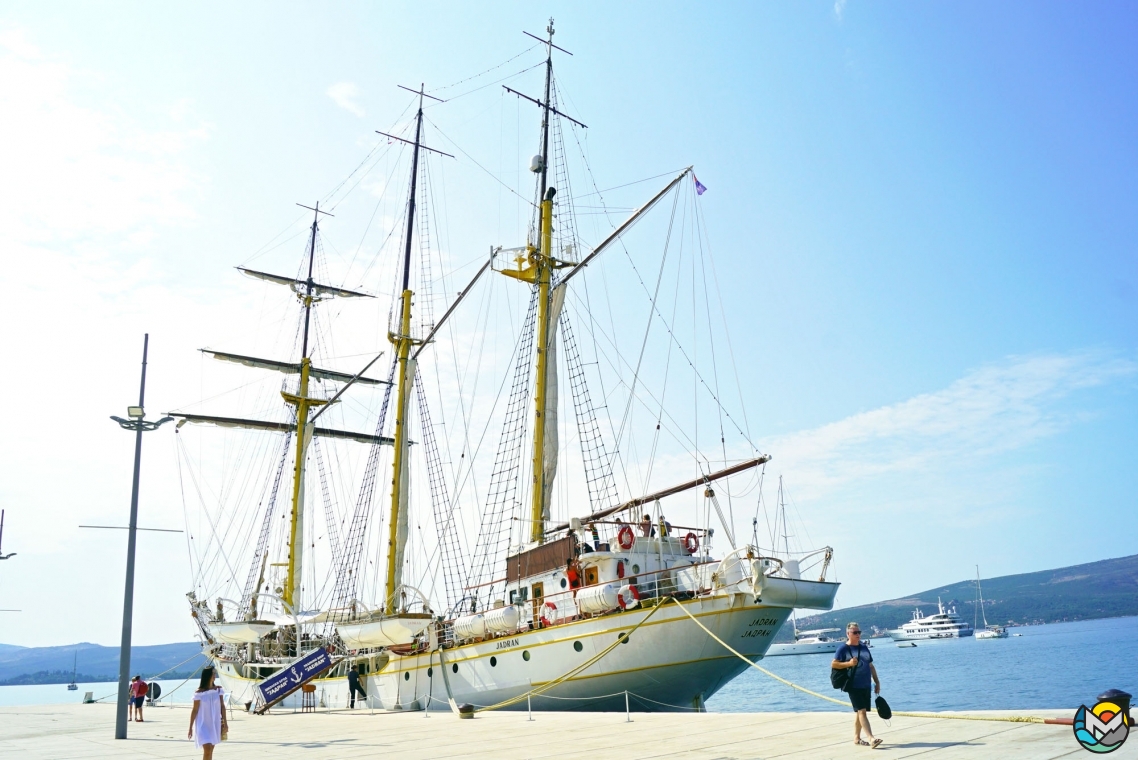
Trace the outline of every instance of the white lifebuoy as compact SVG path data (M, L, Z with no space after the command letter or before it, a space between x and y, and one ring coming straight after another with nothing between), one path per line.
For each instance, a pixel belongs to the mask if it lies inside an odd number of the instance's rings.
M552 626L557 617L557 609L556 605L549 601L546 601L542 608L542 612L539 618L540 623L544 626Z
M618 604L622 610L633 608L639 603L640 598L637 586L633 585L628 585L621 588L617 597Z
M690 532L684 537L683 544L685 549L690 555L694 555L698 551L699 545L699 541L697 536L694 532Z
M635 537L632 528L626 524L620 527L617 536L617 543L622 550L628 550L632 548L635 541Z

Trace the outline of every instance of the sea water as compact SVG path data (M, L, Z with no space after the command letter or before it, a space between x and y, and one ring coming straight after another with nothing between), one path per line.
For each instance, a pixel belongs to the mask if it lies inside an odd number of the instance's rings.
M1093 705L1098 694L1114 687L1138 696L1138 660L1131 649L1138 640L1138 616L1009 628L1010 638L981 640L973 638L917 642L917 647L900 648L890 639L873 639L871 652L882 684L882 694L894 710L913 711L1021 710L1059 708L1075 710L1080 704ZM797 691L750 667L707 702L709 712L808 711L849 709ZM832 654L769 657L759 662L762 667L798 685L847 702L847 696L831 687L829 676Z
M118 682L98 682L94 683L78 683L77 691L67 691L67 684L59 684L4 686L0 687L0 706L67 704L82 703L85 693L92 692L93 698L101 703L115 704L117 700ZM186 704L192 702L192 696L198 685L198 677L189 681L177 680L157 680L162 690L161 702L167 704Z
M1012 628L1008 639L978 640L972 637L956 640L918 641L916 647L898 648L891 639L873 639L872 651L885 696L893 709L902 711L1074 709L1081 704L1092 705L1097 694L1114 687L1138 695L1138 661L1130 649L1138 639L1138 616ZM794 690L750 668L708 700L707 709L714 712L809 711L849 709ZM81 703L86 690L105 703L116 701L117 683L78 684L78 691L68 691L65 684L0 687L0 706ZM845 695L831 688L829 680L831 654L774 657L759 661L761 666L796 684L844 701ZM197 685L197 678L186 681L158 681L163 691L162 703L188 704Z

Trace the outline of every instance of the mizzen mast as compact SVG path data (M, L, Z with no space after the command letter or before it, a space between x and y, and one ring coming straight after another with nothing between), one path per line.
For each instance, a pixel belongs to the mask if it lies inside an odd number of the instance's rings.
M526 33L547 45L546 75L543 100L534 99L505 86L507 91L536 104L542 109L542 125L541 152L531 163L531 170L538 174L539 199L538 244L528 243L524 255L517 258L518 269L501 269L502 274L534 285L537 292L536 334L536 370L532 468L532 484L530 526L530 541L537 543L544 542L545 526L548 521L552 481L556 471L556 451L548 448L547 423L557 399L550 394L551 345L555 339L555 331L560 309L560 298L555 306L552 296L552 271L574 264L555 259L552 254L552 230L553 200L557 189L548 185L551 116L556 115L569 118L551 105L553 68L552 53L554 48L571 55L568 51L553 45L554 26L551 18L545 41ZM580 126L585 126L574 119L569 119Z

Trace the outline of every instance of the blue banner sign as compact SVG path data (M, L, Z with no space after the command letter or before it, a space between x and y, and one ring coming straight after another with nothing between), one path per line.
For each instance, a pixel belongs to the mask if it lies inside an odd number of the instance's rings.
M263 704L257 711L262 712L300 688L304 684L315 678L335 664L329 651L323 648L312 651L261 682L257 687Z

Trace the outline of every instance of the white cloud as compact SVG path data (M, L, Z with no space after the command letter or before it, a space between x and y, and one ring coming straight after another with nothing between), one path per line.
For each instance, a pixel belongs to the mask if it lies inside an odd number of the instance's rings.
M331 85L327 91L327 95L340 107L359 117L363 117L365 114L363 109L356 100L359 94L359 89L354 83L346 82L341 82Z
M833 7L833 11L836 18L839 21L843 20L843 15L847 0L836 0Z
M1015 357L974 371L942 389L816 428L762 442L777 458L780 470L794 472L799 494L813 498L835 493L845 485L874 476L921 471L952 466L1024 447L1059 432L1071 423L1075 415L1064 412L1058 402L1080 389L1098 386L1138 373L1136 362L1098 352Z

